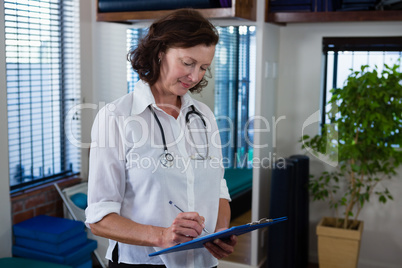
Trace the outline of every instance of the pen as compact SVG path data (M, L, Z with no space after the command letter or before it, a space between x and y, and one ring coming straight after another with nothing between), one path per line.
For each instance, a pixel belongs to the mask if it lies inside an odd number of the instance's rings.
M175 207L180 211L184 213L184 211L179 207L171 201L169 201L169 204L173 205ZM203 231L209 234L209 230L208 232L204 226Z

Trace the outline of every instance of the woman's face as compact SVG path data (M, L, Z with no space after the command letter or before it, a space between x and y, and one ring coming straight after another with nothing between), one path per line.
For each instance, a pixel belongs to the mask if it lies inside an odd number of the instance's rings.
M182 96L188 92L188 90L198 84L205 74L213 59L215 51L215 46L198 45L190 48L170 48L164 53L160 53L159 58L161 59L160 68L160 77L155 85L159 89L159 93L170 95Z

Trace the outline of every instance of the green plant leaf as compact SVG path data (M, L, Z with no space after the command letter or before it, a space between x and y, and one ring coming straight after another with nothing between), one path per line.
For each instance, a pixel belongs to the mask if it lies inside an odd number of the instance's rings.
M397 175L396 169L402 164L402 151L394 149L397 147L402 148L402 76L398 63L392 66L386 65L379 72L376 66L371 71L367 65L362 65L358 71L352 71L341 88L335 88L330 91L332 95L328 103L331 108L327 113L332 124L323 124L321 134L311 137L305 134L300 140L304 148L308 145L318 156L318 151L331 157L335 156L339 164L335 171L323 171L314 182L309 182L309 189L314 200L326 200L332 209L344 209L342 214L346 213L345 208L350 204L354 204L350 211L357 211L356 206L362 208L369 201L372 194L378 196L379 202L384 203L388 200L394 200L388 189L381 191L376 188L381 180Z

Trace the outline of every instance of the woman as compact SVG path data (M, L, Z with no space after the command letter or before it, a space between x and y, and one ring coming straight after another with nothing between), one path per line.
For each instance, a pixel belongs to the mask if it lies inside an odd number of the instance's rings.
M99 111L93 125L90 161L87 219L86 223L94 234L110 239L107 255L111 267L215 267L220 259L232 253L237 240L234 235L227 241L218 240L205 244L205 248L149 257L150 253L188 241L208 232L223 230L229 227L230 211L228 190L224 179L219 134L213 114L207 106L191 98L188 92L200 92L207 83L204 76L212 61L219 37L213 25L194 10L186 9L176 11L156 21L151 25L148 33L135 50L128 54L133 67L139 74L140 80L135 86L134 91L107 105Z

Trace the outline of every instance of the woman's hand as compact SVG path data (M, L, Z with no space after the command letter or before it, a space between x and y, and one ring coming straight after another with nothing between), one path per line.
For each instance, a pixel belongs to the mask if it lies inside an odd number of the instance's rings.
M205 225L204 223L205 219L196 212L184 212L177 215L177 216L170 227L163 229L162 236L161 247L164 248L170 247L178 244L190 241L199 236L202 232Z
M205 243L204 246L215 258L220 259L224 258L228 256L233 253L235 245L237 244L237 236L233 235L229 238L231 239L225 240L215 239L214 241ZM218 230L216 232L221 231L226 229L228 228L222 228Z

